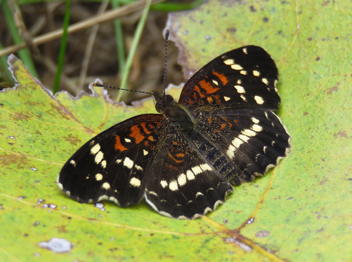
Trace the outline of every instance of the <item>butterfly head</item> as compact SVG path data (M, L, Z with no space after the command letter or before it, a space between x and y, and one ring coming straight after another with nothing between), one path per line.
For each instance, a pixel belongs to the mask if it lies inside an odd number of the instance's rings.
M173 97L170 95L166 95L158 93L160 92L154 91L153 92L153 96L155 101L155 105L156 111L160 113L164 113L170 106L174 101Z

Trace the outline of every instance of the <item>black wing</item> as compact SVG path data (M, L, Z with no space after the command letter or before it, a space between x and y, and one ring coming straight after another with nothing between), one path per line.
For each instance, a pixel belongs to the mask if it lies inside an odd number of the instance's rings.
M257 176L261 176L271 168L273 168L281 159L287 155L290 147L290 137L280 120L273 112L256 109L249 109L226 109L216 110L209 112L198 112L197 117L197 123L199 131L206 135L210 141L219 145L219 151L231 161L236 171L229 174L225 174L226 178L234 185L238 185L245 181L251 181Z
M148 204L161 214L170 217L181 219L192 219L203 215L213 210L220 204L224 202L228 193L232 192L232 186L226 178L221 174L230 166L224 166L219 169L213 166L215 158L206 154L211 146L215 152L216 148L205 140L200 141L201 137L198 133L189 134L181 132L179 128L171 123L165 126L164 130L160 131L162 139L155 148L157 153L153 158L151 164L147 173L149 173L146 189L145 197ZM200 148L199 143L208 144L207 150ZM198 136L197 142L193 139Z
M89 141L78 150L67 162L63 167L58 178L58 185L66 194L77 201L90 203L100 201L106 199L112 201L121 206L129 206L137 203L143 198L146 183L145 170L149 162L149 158L153 153L156 142L158 138L156 133L163 119L163 115L153 114L142 115L131 118L112 127L101 133Z
M242 108L251 108L277 110L280 102L280 98L276 90L276 85L278 78L278 72L275 63L268 53L263 48L256 46L244 46L221 55L210 62L202 68L189 79L182 91L179 102L180 103L190 108L206 105L222 105L223 107Z

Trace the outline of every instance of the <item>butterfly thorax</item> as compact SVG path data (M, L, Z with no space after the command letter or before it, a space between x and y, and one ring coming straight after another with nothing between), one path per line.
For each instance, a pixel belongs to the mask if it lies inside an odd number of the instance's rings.
M155 107L158 112L163 114L167 120L173 122L179 126L182 131L187 133L193 129L196 123L196 121L190 112L186 107L175 101L171 95L162 95L155 91L153 93L155 101Z

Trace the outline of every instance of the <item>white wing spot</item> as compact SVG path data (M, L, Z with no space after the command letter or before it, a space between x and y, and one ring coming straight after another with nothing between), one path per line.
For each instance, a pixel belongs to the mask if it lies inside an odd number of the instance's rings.
M177 191L178 189L178 185L176 181L174 180L169 183L169 187L171 191Z
M263 152L266 153L267 146L264 146L263 148Z
M257 104L262 105L264 102L263 98L259 96L254 96L254 98Z
M140 166L135 164L135 168L138 170L143 171L143 168Z
M241 69L240 74L245 75L247 75L247 71L246 70L242 70Z
M140 187L141 183L141 182L138 178L132 177L130 181L130 184L135 187Z
M190 170L189 169L186 173L188 181L189 180L194 180L195 178L195 174Z
M97 144L91 148L91 154L93 154L93 155L100 151L100 147L101 148L99 144Z
M132 141L130 139L126 138L125 137L125 142L130 143Z
M265 117L269 120L267 112L264 112Z
M257 154L255 157L255 161L258 162L258 158L262 155L261 154Z
M245 102L247 102L247 100L245 96L244 95L240 95L241 99Z
M157 196L159 195L155 192L153 191L149 191L146 193Z
M101 165L103 168L104 170L106 167L107 163L104 159L101 163Z
M274 81L274 86L276 89L277 82L279 81L275 80Z
M203 172L203 171L200 166L196 166L192 168L192 173L193 171L194 175L197 175Z
M95 159L96 164L99 164L102 160L104 156L104 154L100 151L96 154Z
M104 182L106 183L103 183L102 188L104 188L106 190L110 189L110 184L108 182Z
M232 65L236 62L232 59L227 59L223 61L224 63L224 64L228 65Z
M218 86L219 85L217 81L216 80L212 80L213 83Z
M76 166L76 162L72 159L71 161L70 159L70 164L73 164L71 165Z
M261 132L263 130L262 126L255 124L250 128L253 130L257 132Z
M253 117L251 119L253 123L258 124L259 122L259 120L257 118Z
M165 180L161 180L160 183L163 188L167 187L168 185L168 184Z
M206 171L212 171L212 169L210 165L206 163L205 164L201 164L200 167L203 171L203 172Z
M229 146L227 151L226 154L231 158L235 157L234 156L234 152L235 154L236 149L233 145L229 144L231 145Z
M125 166L130 169L133 167L134 163L130 158L126 157L125 158L125 159L123 163L124 165Z
M241 79L238 79L237 82L238 85L242 84L242 83Z
M249 129L244 129L246 130L242 130L241 133L246 136L249 137L253 137L257 135L257 133Z
M260 72L256 70L253 70L253 75L257 77L261 76L260 75Z
M266 85L270 84L269 83L267 79L266 78L262 78L262 82Z
M224 96L224 100L227 101L228 101L232 98L225 96Z
M249 54L247 52L247 48L243 48L242 50L245 54Z
M101 181L103 179L103 175L99 173L98 172L95 176L95 178L97 181Z
M194 166L196 167L192 167L192 172L193 170L194 175L197 175L203 172L202 168L200 167L202 166Z
M183 174L183 173L179 175L178 180L178 184L181 186L185 185L187 181L185 174Z
M204 194L200 192L197 192L196 195L196 197L200 196L204 196Z
M121 159L117 159L116 162L118 164L123 160Z
M239 138L245 142L249 142L248 141L250 138L248 136L241 134L240 133Z
M236 85L234 86L237 92L241 94L242 94L246 93L244 88L242 88L244 87L240 85Z
M147 150L143 149L143 155L146 156L149 152Z
M231 68L234 70L241 70L244 68L238 64L234 64L230 66L232 67Z
M240 139L238 138L234 138L236 139L233 139L232 143L236 148L240 148L238 147L244 142Z

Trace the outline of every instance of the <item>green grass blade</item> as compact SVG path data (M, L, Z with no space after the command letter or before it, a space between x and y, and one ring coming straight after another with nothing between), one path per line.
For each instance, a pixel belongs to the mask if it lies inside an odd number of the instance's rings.
M140 39L146 20L150 8L151 2L151 0L148 0L144 9L141 17L137 27L136 32L131 48L130 52L128 56L127 60L122 76L121 81L120 88L126 88L126 85L131 65L132 65L133 58ZM116 101L117 100L118 102L121 98L122 92L121 89L118 93Z
M12 38L15 44L19 44L24 42L23 41L21 37L18 33L18 30L11 11L8 5L7 6L7 1L1 1L0 4L2 10L9 30ZM18 51L18 55L27 68L30 73L38 79L38 75L32 58L30 52L28 48L23 49Z
M66 0L66 9L64 21L64 30L62 38L60 50L58 59L58 63L53 90L54 94L59 91L60 81L61 76L62 72L65 55L65 53L67 42L68 30L70 15L70 0Z
M155 11L170 12L183 11L193 9L199 6L205 2L205 0L196 0L189 3L184 3L170 2L160 3L152 6L151 9Z
M121 21L120 19L116 19L115 21L114 19L115 34L116 38L117 54L117 58L120 72L122 72L124 71L125 63L125 58L124 41L122 29ZM116 10L119 6L120 2L119 0L112 0L111 3L112 7Z

